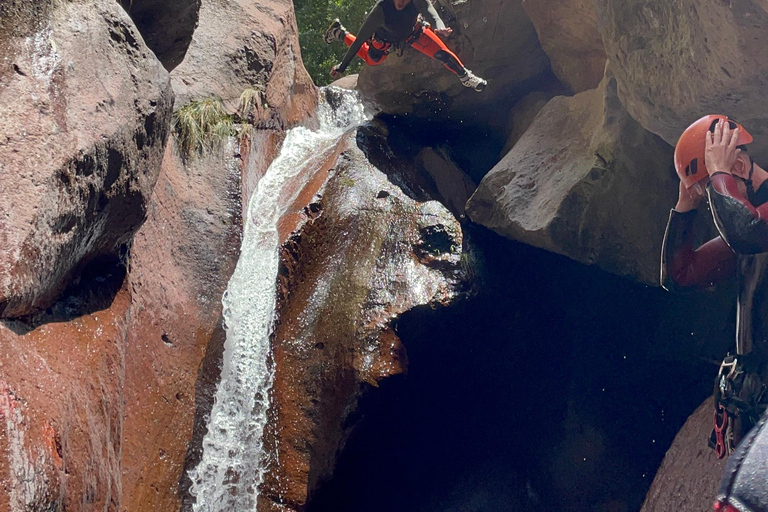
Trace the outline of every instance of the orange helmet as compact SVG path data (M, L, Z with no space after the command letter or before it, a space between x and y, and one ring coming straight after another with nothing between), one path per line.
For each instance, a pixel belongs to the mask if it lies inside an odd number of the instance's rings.
M705 161L705 148L706 140L704 135L708 132L713 132L718 121L727 121L731 130L739 128L740 132L737 144L744 145L752 142L753 138L742 126L723 115L707 115L694 122L682 133L675 148L674 159L676 172L686 188L690 188L694 184L708 176Z

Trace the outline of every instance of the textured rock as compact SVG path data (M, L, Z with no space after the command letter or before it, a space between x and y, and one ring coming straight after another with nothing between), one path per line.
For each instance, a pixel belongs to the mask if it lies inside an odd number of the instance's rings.
M419 169L429 175L434 182L437 195L440 199L442 204L458 217L464 217L466 202L475 190L477 186L471 178L461 170L445 149L429 147L424 149L416 156L416 163Z
M336 80L329 85L345 89L352 90L356 90L358 82L359 74L351 74L353 75L348 75Z
M555 75L573 91L577 93L597 87L603 78L606 57L597 22L597 13L592 0L561 0L553 1L523 0L522 5L536 29L542 46L549 58Z
M675 144L680 134L691 122L705 114L723 113L733 117L745 125L755 138L753 154L760 160L768 159L768 123L765 87L768 58L763 46L765 27L768 22L768 4L763 0L722 1L718 0L689 0L682 2L671 2L664 0L597 0L596 5L600 18L600 29L608 57L615 72L621 99L630 114L647 129L659 135L671 144Z
M641 512L698 512L711 510L727 460L719 460L712 449L708 448L707 441L712 429L713 407L712 400L708 399L691 416L677 435L662 464L647 495Z
M510 112L508 128L509 134L507 142L504 147L502 154L506 154L518 141L522 137L543 107L549 102L553 95L543 91L534 91L524 97L516 103Z
M197 25L201 0L119 0L133 20L147 45L169 71L179 65L183 59Z
M33 510L50 510L53 503L68 509L85 501L92 510L129 510L158 511L179 510L179 484L192 435L193 417L203 394L195 391L202 355L215 351L221 334L221 295L240 251L242 175L259 168L254 164L240 168L239 151L270 152L259 143L238 149L234 140L184 167L170 144L146 222L134 238L128 277L120 261L116 260L87 268L78 286L65 292L64 299L51 307L51 313L0 326L0 340L8 349L0 362L0 413L4 419L0 431L0 483L9 490L9 498L23 508L35 503ZM27 488L21 485L26 479L34 483Z
M463 87L455 75L436 62L408 47L402 58L392 53L383 64L373 67L365 66L359 76L359 88L363 94L387 113L412 114L428 117L451 114L463 117L479 117L477 110L506 114L503 106L527 81L540 75L549 69L549 62L539 43L534 28L520 4L520 0L506 1L440 1L441 17L455 32L446 42L468 68L489 81L487 88L480 94Z
M0 488L0 509L5 511L38 510L120 510L120 477L124 368L124 346L130 297L126 290L118 291L125 272L112 263L110 271L102 272L92 267L76 289L67 294L67 300L53 306L51 315L33 319L26 323L11 321L0 322L0 341L4 348L0 361Z
M281 125L297 123L313 110L317 96L315 88L301 61L293 3L289 0L202 0L199 24L184 61L172 73L177 109L192 100L213 97L222 99L233 112L241 95L246 89L255 88L262 92L261 98L269 107L269 111L261 121Z
M676 183L671 169L672 149L657 137L647 132L627 114L617 97L615 80L608 74L600 87L571 97L556 97L544 107L528 130L515 146L483 180L466 207L471 219L507 237L562 254L588 264L595 264L611 272L632 277L646 283L658 285L658 255L668 212L676 197Z
M200 399L195 390L201 360L220 334L221 297L239 256L242 224L241 171L236 140L231 140L215 150L184 164L175 152L175 148L169 145L146 223L135 237L127 286L132 290L132 314L129 320L125 356L125 419L123 433L123 468L122 485L125 510L160 511L179 510L179 487L193 429L195 406Z
M167 73L148 50L126 13L113 1L103 0L94 2L65 2L34 10L24 4L5 5L3 14L20 25L4 28L0 41L6 56L0 64L0 216L0 316L19 316L49 306L80 267L99 255L115 252L117 247L128 240L143 221L147 203L159 171L170 118L172 95Z
M457 294L462 275L459 268L462 240L461 228L451 214L436 201L416 202L407 195L411 189L393 184L407 182L414 169L397 168L376 156L387 152L376 132L361 130L356 144L353 133L341 139L330 159L306 170L317 173L281 223L289 236L282 249L278 323L274 340L275 376L272 407L266 436L270 465L259 499L259 511L301 511L320 482L329 477L349 429L347 420L362 392L387 377L405 371L407 363L405 349L393 330L392 321L408 309L429 304L449 303ZM357 146L379 149L364 154Z

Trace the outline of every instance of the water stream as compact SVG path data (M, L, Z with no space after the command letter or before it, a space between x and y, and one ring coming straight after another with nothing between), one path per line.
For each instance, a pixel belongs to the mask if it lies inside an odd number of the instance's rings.
M239 261L222 300L227 333L221 378L208 424L208 431L203 440L202 462L188 473L192 482L190 492L195 497L194 512L255 512L259 486L263 479L265 469L262 436L267 418L273 374L270 362L270 337L275 307L280 241L278 237L277 224L285 208L293 202L285 190L298 194L302 188L294 183L307 162L330 150L344 133L365 121L365 111L356 93L335 88L321 89L317 116L319 128L296 127L288 132L280 153L259 183L250 200Z

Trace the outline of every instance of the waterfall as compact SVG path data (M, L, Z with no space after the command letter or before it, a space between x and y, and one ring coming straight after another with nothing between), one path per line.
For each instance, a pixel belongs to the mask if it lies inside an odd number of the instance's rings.
M280 153L260 181L250 200L239 261L222 299L226 329L226 338L221 377L208 423L208 431L203 440L202 462L188 472L192 483L190 491L195 498L194 512L255 512L259 486L264 477L265 465L262 436L266 422L273 371L270 361L270 337L275 307L280 241L278 237L277 224L285 208L292 203L292 197L283 197L289 189L295 196L302 190L291 181L297 178L307 162L330 150L344 133L365 121L365 113L357 93L329 87L321 90L317 114L319 129L298 127L288 131Z

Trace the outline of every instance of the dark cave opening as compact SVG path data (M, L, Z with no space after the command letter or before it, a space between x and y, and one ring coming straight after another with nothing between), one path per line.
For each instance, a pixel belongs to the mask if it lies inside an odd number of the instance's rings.
M333 478L313 495L308 512L418 512L581 511L629 512L639 510L656 471L675 434L695 408L710 394L716 366L732 339L734 316L727 293L678 296L615 276L550 253L506 240L473 225L469 232L482 255L484 280L478 295L445 309L412 311L400 320L397 330L408 351L409 373L386 381L362 400L356 428L340 455Z

